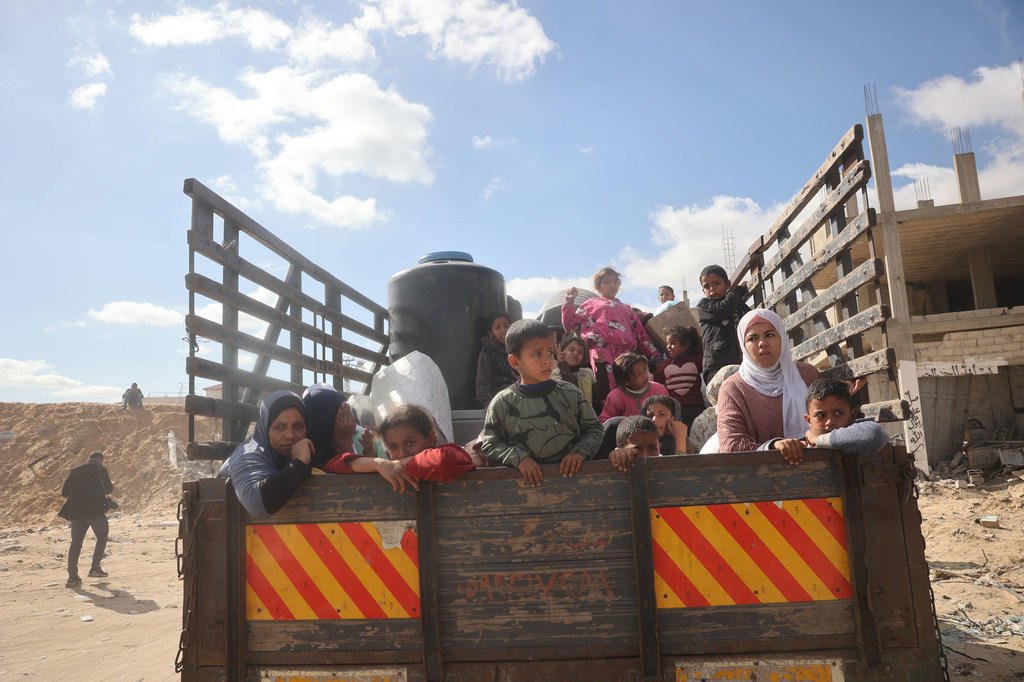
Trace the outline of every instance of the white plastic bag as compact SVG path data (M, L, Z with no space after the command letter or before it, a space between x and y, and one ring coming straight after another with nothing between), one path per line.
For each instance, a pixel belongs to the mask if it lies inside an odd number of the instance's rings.
M447 386L439 368L430 357L418 351L413 351L387 367L383 368L374 375L370 395L375 421L378 425L391 409L399 405L410 404L422 407L432 416L439 431L439 442L449 442L453 433L450 403Z

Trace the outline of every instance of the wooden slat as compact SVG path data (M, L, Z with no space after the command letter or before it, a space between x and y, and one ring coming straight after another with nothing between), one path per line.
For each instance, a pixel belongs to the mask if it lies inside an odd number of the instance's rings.
M185 402L185 412L192 415L232 419L248 422L256 421L259 410L258 406L195 395L187 395Z
M186 450L188 460L193 461L200 461L223 460L228 458L238 444L238 442L224 441L195 441L188 443Z
M821 371L823 377L845 380L866 376L877 372L886 371L896 367L895 350L889 346L880 350Z
M186 372L191 376L197 376L244 387L250 387L261 392L270 392L278 390L288 390L301 395L305 387L298 384L293 384L287 381L253 373L245 370L227 367L221 364L197 357L188 357L186 361Z
M188 231L188 244L195 251L215 262L231 269L252 282L292 301L297 302L305 308L366 338L383 344L388 341L387 336L369 326L329 308L319 301L288 284L228 250L214 241L206 238L194 231Z
M370 663L417 663L421 660L420 650L422 643L419 619L367 619L360 620L265 621L253 620L247 621L248 645L252 661L260 660L259 653L274 652L280 654L265 660L277 666L290 662L294 664L305 659L292 655L315 651L318 655L312 663L320 665ZM374 653L368 652L367 642L373 642Z
M880 257L866 261L851 273L831 286L823 292L818 293L816 297L793 314L784 319L783 323L786 329L791 329L804 323L813 317L824 312L844 297L880 277L884 274L884 262Z
M217 323L199 316L186 315L186 331L235 348L275 359L291 367L300 367L313 372L338 376L366 383L371 381L372 375L367 372L326 360L310 357L298 352L264 341L246 333L228 329Z
M861 214L840 233L833 237L813 261L805 264L799 268L776 289L766 296L764 307L773 308L776 304L805 283L816 273L831 263L836 256L844 249L848 247L876 223L875 210L870 208Z
M811 338L792 349L792 357L797 360L803 360L811 355L884 323L890 316L890 312L887 306L879 304L868 309Z
M797 194L764 236L765 242L769 243L773 242L780 231L788 226L792 221L806 206L825 182L827 176L835 170L842 162L851 148L863 141L863 127L859 124L854 124L836 145L819 168Z
M361 346L340 339L336 336L329 334L310 324L298 320L276 308L267 305L236 291L232 290L213 280L198 274L186 275L186 287L212 300L235 307L246 314L286 330L297 332L314 342L340 352L378 364L387 362L386 356Z
M843 210L845 202L870 180L870 165L866 160L862 160L843 177L839 186L829 193L826 199L790 237L778 242L778 251L766 259L761 269L761 276L767 279L778 270L789 253L797 251L834 212Z
M780 457L776 459L771 453L735 453L704 455L699 457L679 456L650 458L650 503L652 507L728 504L837 496L839 492L838 470L827 451L807 450L800 467L789 467Z
M305 273L317 280L338 290L349 299L376 314L388 315L386 309L343 282L299 253L254 220L198 181L193 178L189 178L184 181L183 192L194 200L204 202L212 207L213 211L223 218L235 222L243 231L254 239L290 262L299 265Z
M910 414L909 403L905 400L893 400L866 404L859 407L864 416L880 423L904 421L910 418Z
M837 600L797 603L750 605L736 605L728 607L694 607L674 609L660 609L659 614L659 631L662 655L696 655L705 656L714 654L794 651L855 646L856 641L853 629L853 608L850 600Z

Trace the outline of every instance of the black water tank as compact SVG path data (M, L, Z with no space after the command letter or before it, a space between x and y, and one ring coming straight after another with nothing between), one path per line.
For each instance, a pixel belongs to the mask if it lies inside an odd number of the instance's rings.
M499 272L473 262L472 256L465 252L447 251L427 254L420 259L418 265L393 275L387 284L387 298L390 321L390 357L394 360L416 350L428 355L439 367L446 381L453 410L479 409L480 405L475 396L476 368L487 318L494 313L508 310L504 278Z

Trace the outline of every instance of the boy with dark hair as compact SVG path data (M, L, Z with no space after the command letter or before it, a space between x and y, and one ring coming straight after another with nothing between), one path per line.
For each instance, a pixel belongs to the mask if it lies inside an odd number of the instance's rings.
M659 447L658 428L652 420L642 415L635 415L624 419L618 424L616 434L616 442L618 447L609 454L609 459L614 466L621 471L627 471L633 464L637 457L655 457L660 455Z
M804 447L833 449L860 454L875 454L889 442L889 434L873 420L865 418L854 420L849 387L846 382L825 377L816 381L808 387L805 419L810 427L803 439L780 439L771 443L770 447L780 451L787 462L793 465L800 464Z
M520 373L520 381L498 393L487 407L482 442L482 450L492 463L518 468L526 482L538 487L543 479L540 463L560 463L559 470L563 476L571 476L578 471L584 460L593 459L602 440L603 430L594 410L581 391L570 383L550 380L550 375L556 364L556 355L550 331L540 320L519 320L509 328L505 340L510 365Z
M743 282L730 290L731 283L724 269L718 265L709 265L702 270L699 278L705 297L698 302L698 320L701 326L703 338L703 377L705 384L710 382L719 369L729 364L741 364L742 354L737 337L737 323L750 309L744 302L748 295L747 288Z

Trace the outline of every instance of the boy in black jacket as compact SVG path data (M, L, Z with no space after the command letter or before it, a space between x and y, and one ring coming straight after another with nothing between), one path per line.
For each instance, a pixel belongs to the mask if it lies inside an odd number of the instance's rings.
M730 291L731 283L724 269L718 265L709 265L700 272L700 281L705 298L697 303L699 322L702 330L704 354L702 375L706 385L720 369L726 365L741 364L742 355L737 336L737 326L739 319L751 309L744 302L748 295L746 285L741 283Z

